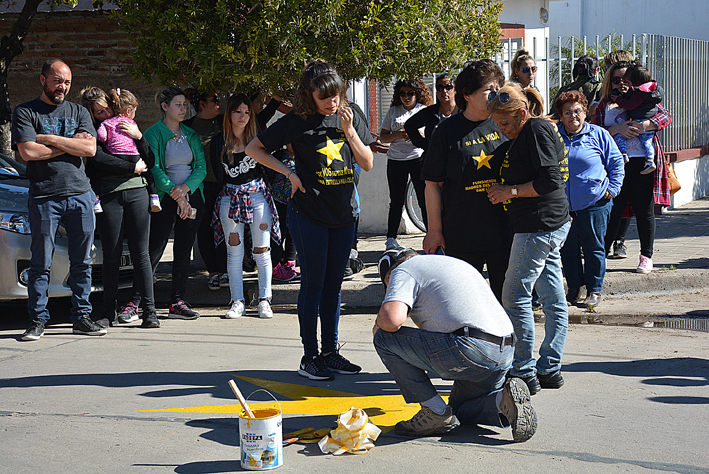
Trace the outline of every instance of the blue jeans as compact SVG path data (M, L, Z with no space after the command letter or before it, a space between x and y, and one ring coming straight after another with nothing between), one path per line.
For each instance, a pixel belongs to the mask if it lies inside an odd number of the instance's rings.
M243 272L244 244L244 233L245 223L237 222L229 217L231 196L226 195L222 197L220 208L220 218L227 245L227 267L232 301L244 301ZM250 195L253 209L253 221L250 225L252 238L252 248L269 248L270 242L270 231L273 220L270 209L263 193L257 192ZM257 264L259 289L259 299L270 299L272 295L271 281L272 277L272 266L270 249L262 253L254 253L254 258ZM232 245L229 240L232 233L238 234L239 245Z
M518 233L514 235L509 264L503 288L503 305L513 324L517 340L511 373L518 377L530 377L536 373L549 374L560 369L568 322L568 308L564 291L560 252L572 224L568 222L554 231L534 233ZM539 360L535 361L533 354L535 334L533 313L531 304L533 288L537 291L545 316L545 336L539 351Z
M645 154L646 161L654 161L655 155L653 140L655 133L654 131L652 132L647 132L641 133L638 137ZM627 140L622 134L615 134L613 137L619 149L623 153L627 153Z
M430 399L438 393L431 382L430 375L454 381L449 403L454 413L462 423L505 427L509 425L499 412L496 405L496 395L503 387L505 376L512 362L513 346L500 346L483 340L445 333L437 333L409 327L401 327L397 332L389 332L379 329L373 338L376 351L394 379L407 403L419 403Z
M301 338L306 356L318 355L317 325L319 317L321 329L321 346L323 354L337 350L339 315L340 317L340 290L354 237L354 224L341 228L327 228L317 224L300 215L289 203L287 223L297 250L301 273L301 284L298 300L298 314Z
M612 207L612 200L606 199L601 199L586 209L571 213L573 218L570 230L565 243L561 250L561 257L565 276L569 288L578 288L585 286L588 292L598 292L602 291L606 267L605 236L610 214ZM581 257L581 249L583 249L583 256L584 264Z
M83 194L67 197L50 197L37 199L30 196L28 205L31 234L31 250L32 254L28 277L28 311L30 320L39 321L46 325L50 318L47 308L50 271L55 247L55 239L60 220L66 230L68 241L68 254L70 263L69 284L72 291L72 308L70 318L72 322L77 323L84 317L89 317L92 307L89 298L91 291L91 251L94 239L95 219L93 208L96 197L92 190Z

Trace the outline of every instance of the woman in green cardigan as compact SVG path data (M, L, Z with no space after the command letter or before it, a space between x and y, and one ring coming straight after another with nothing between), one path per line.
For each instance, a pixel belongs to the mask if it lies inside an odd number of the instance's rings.
M176 87L170 87L157 94L156 100L164 117L143 133L155 156L155 166L151 169L158 189L158 194L161 200L162 211L152 214L149 245L150 258L154 273L166 247L170 234L174 228L173 264L172 273L172 300L169 310L168 318L181 319L196 319L200 315L191 309L184 299L189 275L191 252L200 220L204 211L203 180L206 175L206 163L200 138L195 131L181 123L185 117L189 104L184 92Z

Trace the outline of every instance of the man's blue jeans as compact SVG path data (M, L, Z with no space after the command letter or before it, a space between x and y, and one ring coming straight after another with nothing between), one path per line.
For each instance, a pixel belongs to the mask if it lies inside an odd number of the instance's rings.
M32 254L28 277L28 311L30 320L36 320L46 324L50 317L47 307L50 270L55 247L55 239L60 220L66 230L68 241L68 254L70 262L69 285L72 291L72 308L70 317L72 322L77 323L84 317L90 315L92 308L89 298L91 291L91 251L94 239L95 219L93 208L96 196L91 190L83 194L67 197L29 198L29 215L31 234L31 250Z
M496 395L503 387L505 376L512 362L513 347L508 345L503 347L483 340L445 333L437 333L409 327L401 327L397 332L389 332L379 329L374 336L374 344L378 354L395 381L407 403L419 403L430 399L438 393L430 380L431 376L454 381L449 401L449 405L461 423L487 425L505 427L509 425L496 407Z
M561 257L565 276L569 288L578 288L585 286L588 293L602 291L606 267L605 236L610 214L612 207L612 200L602 199L583 210L571 212L573 219L569 233L565 243L561 250ZM581 249L583 249L583 264L582 260Z
M298 299L298 314L300 333L305 355L310 357L318 354L317 325L320 318L322 353L330 353L337 349L339 319L340 313L340 291L351 248L354 240L354 224L341 228L327 228L313 222L302 216L289 203L287 222L298 255L301 273L301 284Z
M572 224L568 222L554 231L534 233L515 233L513 241L509 264L503 289L503 305L513 324L517 340L511 373L518 377L530 377L537 373L548 374L559 370L568 326L568 308L564 291L560 252ZM535 361L533 354L535 337L534 320L531 302L533 288L538 293L545 317L545 336L539 351L539 360Z

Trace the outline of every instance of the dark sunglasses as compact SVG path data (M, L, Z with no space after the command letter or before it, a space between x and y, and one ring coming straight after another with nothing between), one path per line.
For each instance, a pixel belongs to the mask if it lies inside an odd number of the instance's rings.
M445 90L446 91L450 91L454 89L454 85L452 84L447 84L445 85L441 84L437 84L436 87L436 91L441 92Z
M399 96L402 97L414 97L416 94L416 92L412 90L408 91L403 91L403 90L399 92Z
M624 81L623 78L624 77L612 77L611 79L611 83L614 85L618 85L622 83Z
M221 101L219 96L215 95L215 96L209 98L213 99L213 100L216 104L220 104Z
M521 70L524 74L528 74L530 71L530 70L535 73L536 73L538 68L535 66L531 66L533 67L525 67Z
M502 103L506 103L511 99L515 99L507 92L503 92L499 93L496 91L491 91L488 95L488 101L492 101L498 98L498 100Z

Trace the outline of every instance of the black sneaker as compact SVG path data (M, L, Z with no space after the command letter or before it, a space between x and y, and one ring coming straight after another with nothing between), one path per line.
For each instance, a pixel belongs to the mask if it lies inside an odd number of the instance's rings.
M558 370L549 374L537 374L538 380L541 387L547 389L557 389L561 388L564 384L564 380L561 374L561 370Z
M128 302L121 310L118 316L118 322L124 324L139 320L138 307L132 302Z
M613 253L612 257L615 259L622 259L627 258L627 248L624 243L625 242L615 242L613 245Z
M159 328L160 324L159 320L155 311L150 311L144 312L143 316L143 320L141 326L143 328Z
M191 309L189 305L182 300L180 300L175 303L171 304L169 308L168 318L173 319L180 319L191 320L199 318L199 314Z
M302 357L299 369L298 374L313 380L323 381L324 380L334 380L334 374L328 369L322 356L317 355L312 357L304 356Z
M354 278L354 273L350 266L348 264L345 270L343 278L343 281L347 281L355 279Z
M506 380L503 388L502 397L500 404L500 412L507 418L513 433L513 440L516 442L522 442L531 438L536 431L537 425L537 416L535 411L531 404L531 396L527 384L521 379L513 377Z
M80 334L92 336L102 336L107 334L107 329L104 327L99 325L87 317L83 317L79 322L73 325L73 334Z
M215 291L220 289L221 288L220 281L220 275L217 273L210 276L209 275L208 282L208 288L211 290Z
M540 392L542 388L536 375L528 377L521 377L513 376L508 374L508 378L518 378L525 382L528 388L531 396L536 394L536 393Z
M32 320L27 330L21 335L21 340L26 341L35 341L40 339L44 333L44 324L40 321Z
M340 354L338 350L327 355L323 355L322 358L324 360L325 366L333 372L344 374L356 374L361 371L361 367L352 363Z

